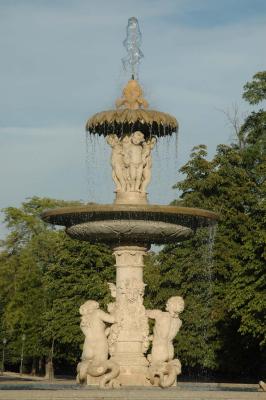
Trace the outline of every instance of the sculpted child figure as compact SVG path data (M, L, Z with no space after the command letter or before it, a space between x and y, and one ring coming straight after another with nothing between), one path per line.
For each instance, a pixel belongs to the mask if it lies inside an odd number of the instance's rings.
M141 187L140 188L141 192L146 192L147 187L150 182L151 178L152 159L151 152L153 149L157 141L155 137L152 137L152 138L143 143L143 150L142 154L143 166L143 170Z
M160 386L164 387L171 386L175 381L176 377L181 371L181 365L178 359L174 360L174 351L173 340L180 329L183 322L179 319L179 315L184 309L184 301L182 297L178 296L172 296L167 302L166 307L166 311L164 312L160 310L147 310L147 316L150 318L155 320L155 324L153 332L153 340L152 351L149 358L150 364L150 379L151 383L154 383L154 377L158 375Z
M78 365L77 370L78 373L77 380L80 384L85 381L88 375L95 377L105 375L100 382L100 386L104 387L114 378L118 376L119 372L119 368L115 363L108 360L108 343L106 333L106 327L105 323L111 324L115 322L115 317L101 310L98 302L91 300L87 300L80 308L81 320L80 327L85 336L81 361ZM105 373L111 371L107 374Z
M97 301L89 300L80 307L81 321L80 325L81 329L85 336L85 342L84 340L83 350L81 358L83 360L92 360L95 364L100 363L107 360L108 356L108 347L107 338L105 332L106 327L105 322L109 323L111 324L115 322L114 317L101 310Z
M124 177L126 184L126 191L129 191L130 189L130 177L129 172L130 160L130 156L131 140L129 135L125 135L122 140L122 149L124 168Z
M119 140L119 139L116 134L112 134L107 136L107 142L112 148L111 164L112 168L112 177L114 182L116 186L116 191L120 192L122 191L126 191L125 169L125 167L123 157L123 152L122 145Z
M142 177L143 169L143 160L142 155L143 149L142 144L144 141L144 137L143 132L137 131L132 134L130 146L128 146L126 155L124 153L125 160L128 165L129 172L130 188L131 191L140 191L140 186Z

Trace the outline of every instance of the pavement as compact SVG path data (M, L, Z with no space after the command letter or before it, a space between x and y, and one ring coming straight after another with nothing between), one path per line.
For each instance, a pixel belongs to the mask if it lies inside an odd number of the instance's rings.
M34 377L29 375L5 372L3 376L0 376L0 400L77 400L81 399L94 400L217 400L266 400L266 393L259 391L259 385L251 384L215 383L186 382L178 383L177 387L168 389L154 388L126 387L119 389L106 390L93 387L83 386L77 385L74 379L57 378L52 381L49 381L42 377Z

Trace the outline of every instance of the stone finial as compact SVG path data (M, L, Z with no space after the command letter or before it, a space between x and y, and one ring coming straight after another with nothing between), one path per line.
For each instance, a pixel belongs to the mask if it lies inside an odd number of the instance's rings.
M137 80L131 79L124 88L123 90L123 94L122 98L117 99L116 104L116 108L121 109L119 108L135 110L142 108L148 108L148 102L143 98L143 94L142 89L140 85Z

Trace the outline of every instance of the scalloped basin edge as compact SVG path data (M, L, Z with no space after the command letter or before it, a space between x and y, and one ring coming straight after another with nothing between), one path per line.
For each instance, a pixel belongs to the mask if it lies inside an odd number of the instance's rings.
M218 215L213 212L201 209L184 207L153 205L118 205L114 204L108 205L92 204L81 206L56 208L43 212L41 216L44 221L57 225L61 225L66 227L66 232L73 238L98 243L116 244L143 243L152 244L150 243L160 244L176 242L187 239L192 236L194 230L200 227L204 227L214 225L218 219Z

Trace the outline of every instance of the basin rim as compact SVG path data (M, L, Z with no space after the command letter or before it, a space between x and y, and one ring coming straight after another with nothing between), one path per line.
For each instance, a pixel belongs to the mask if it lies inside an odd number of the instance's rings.
M219 218L217 213L203 209L187 207L156 205L142 205L128 204L124 205L118 204L87 204L87 205L64 207L51 209L45 211L41 214L41 218L46 222L57 225L68 226L84 222L84 216L87 221L113 219L146 219L158 221L165 221L166 217L170 218L172 223L176 223L180 224L179 219L182 217L196 219L194 220L200 219L200 226L208 226L216 223ZM135 218L137 214L139 217Z

